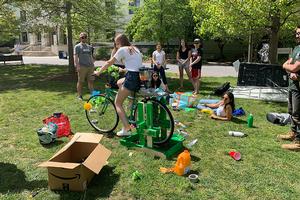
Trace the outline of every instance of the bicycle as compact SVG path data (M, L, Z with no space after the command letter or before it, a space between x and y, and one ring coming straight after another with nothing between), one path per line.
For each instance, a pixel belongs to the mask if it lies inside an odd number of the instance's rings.
M92 96L88 99L87 103L90 103L92 107L90 110L85 110L87 119L90 125L96 130L102 133L109 133L114 131L118 125L119 121L119 117L117 113L114 101L117 91L106 86L105 93ZM156 145L162 145L168 142L171 138L173 134L174 130L174 120L172 115L170 111L167 107L164 102L156 99L156 95L150 93L146 94L144 93L143 97L140 101L146 103L151 102L153 106L153 124L155 127L159 127L166 132L166 135L162 135L158 138L157 138L152 142ZM137 116L137 106L139 101L137 96L136 97L137 92L134 92L133 96L126 97L131 102L129 106L130 112L128 118L129 124L136 126ZM145 84L147 81L145 78L141 81ZM152 71L149 67L146 71Z

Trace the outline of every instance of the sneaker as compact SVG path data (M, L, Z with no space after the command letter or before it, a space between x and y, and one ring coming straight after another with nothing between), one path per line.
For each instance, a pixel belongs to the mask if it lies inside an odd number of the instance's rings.
M281 147L284 149L294 151L300 151L300 140L295 140L290 144L283 144Z
M83 99L82 95L78 96L77 95L77 99L83 101Z
M283 135L278 135L277 138L283 140L288 140L293 141L295 139L296 135L297 134L293 131L289 131L287 134Z
M123 127L121 130L122 131L117 132L116 135L120 137L130 136L131 134L131 130L126 131Z

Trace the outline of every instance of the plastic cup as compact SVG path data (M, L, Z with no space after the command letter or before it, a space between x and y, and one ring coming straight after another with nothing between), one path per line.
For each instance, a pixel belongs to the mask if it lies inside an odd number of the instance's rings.
M241 154L239 152L231 151L230 150L229 154L234 160L239 161L241 158Z

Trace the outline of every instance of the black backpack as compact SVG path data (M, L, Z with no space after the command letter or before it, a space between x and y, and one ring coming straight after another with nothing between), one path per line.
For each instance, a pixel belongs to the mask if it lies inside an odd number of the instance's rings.
M230 82L225 82L225 83L218 87L214 90L214 95L220 96L224 94L225 92L229 90L230 86Z

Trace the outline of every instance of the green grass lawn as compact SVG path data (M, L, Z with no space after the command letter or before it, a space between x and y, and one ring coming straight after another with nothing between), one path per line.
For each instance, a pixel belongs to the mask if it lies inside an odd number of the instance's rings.
M183 123L192 122L186 129L190 136L185 143L198 138L198 143L192 147L192 170L199 175L199 183L191 184L186 177L180 177L174 174L163 174L159 172L159 167L173 167L176 157L172 160L155 159L144 153L127 149L119 144L119 138L104 137L101 143L112 151L109 163L92 181L85 193L57 191L52 191L47 188L47 169L37 167L40 163L47 160L57 151L66 144L68 140L64 138L49 146L43 147L38 141L36 129L42 126L42 120L54 112L63 112L69 116L73 132L95 132L86 120L82 102L76 100L76 78L67 74L67 67L57 66L23 65L25 66L0 66L0 199L29 199L33 191L39 193L32 199L68 199L72 200L81 199L177 199L294 199L300 199L300 182L299 163L300 153L282 150L279 145L283 143L276 140L276 135L288 131L289 127L276 126L266 121L265 116L267 112L286 112L288 106L283 103L272 103L254 100L236 99L236 107L243 107L247 113L252 113L254 117L254 128L247 128L246 116L236 118L231 122L216 121L209 119L207 115L199 112L172 112L175 119ZM236 78L230 77L222 78L203 78L201 86L201 98L208 98L213 89L226 81L230 81L232 86L236 85ZM233 148L242 153L242 161L236 162L224 152ZM244 138L236 138L227 135L230 130L240 131L249 134ZM179 80L174 75L169 78L169 89L173 90L179 86ZM131 174L137 170L142 174L142 179L138 181L132 181ZM97 89L103 89L104 81L98 80ZM186 91L191 90L190 84L185 81ZM85 85L85 99L89 96ZM133 155L129 156L130 151Z

